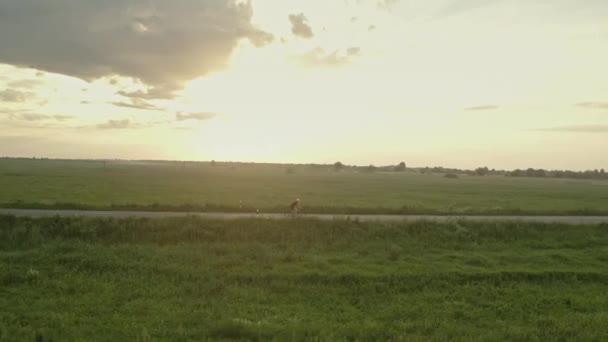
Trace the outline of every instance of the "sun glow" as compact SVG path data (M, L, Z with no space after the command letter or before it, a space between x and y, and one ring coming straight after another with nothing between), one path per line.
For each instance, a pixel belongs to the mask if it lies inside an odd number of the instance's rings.
M181 39L164 40L162 15L151 15L165 5L143 11L146 16L118 23L133 35L119 48L133 52L125 64L120 54L83 61L105 71L103 63L115 63L113 71L96 78L96 70L65 67L63 59L56 61L53 53L46 57L67 75L0 64L0 129L11 136L41 138L24 145L4 143L8 154L41 152L44 156L67 157L78 142L88 146L77 157L113 156L123 158L160 158L303 162L393 163L404 158L415 164L441 164L458 167L474 167L481 163L498 167L525 166L568 168L558 151L570 151L572 144L587 152L608 149L607 83L608 27L604 19L608 5L575 6L566 2L551 6L540 3L506 2L456 6L449 0L417 2L390 2L391 6L379 6L377 1L334 1L261 0L252 2L252 19L247 12L230 14L213 29L189 21ZM571 159L590 168L606 167L606 153L597 152L571 155ZM296 35L288 16L300 17L308 27L307 35ZM180 53L158 52L149 39L159 39ZM221 33L236 26L244 33L225 42ZM156 68L159 56L148 52L153 51L167 58L167 70ZM195 40L187 33L196 27L214 39L199 36ZM167 3L169 15L189 15ZM157 96L144 93L155 87L169 89ZM173 19L171 29L184 29L183 21ZM116 24L112 21L93 25L97 29ZM138 75L148 76L149 84L137 79ZM181 59L190 53L197 62ZM110 151L105 143L121 146ZM116 40L104 42L113 48ZM3 54L18 50L2 49Z

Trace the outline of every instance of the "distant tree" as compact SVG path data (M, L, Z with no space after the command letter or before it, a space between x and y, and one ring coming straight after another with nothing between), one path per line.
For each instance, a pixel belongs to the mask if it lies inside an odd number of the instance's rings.
M402 162L395 166L394 171L398 172L402 172L406 171L407 168L405 162Z
M213 160L209 163L211 163L211 166L216 166L216 162L217 161Z
M535 170L532 168L528 168L526 171L526 177L534 177L535 175Z
M489 171L488 167L480 167L475 170L475 175L480 176L485 176L489 175Z
M606 173L604 169L603 168L600 170L600 174L602 175L605 175Z
M334 168L336 171L340 171L340 170L344 169L345 166L344 165L342 162L339 161L334 164Z
M458 175L452 173L448 173L444 175L445 178L454 179L460 178L458 176Z
M539 169L534 171L534 177L546 177L546 171L543 169Z
M371 164L363 170L366 172L372 173L375 172L377 169L377 167Z

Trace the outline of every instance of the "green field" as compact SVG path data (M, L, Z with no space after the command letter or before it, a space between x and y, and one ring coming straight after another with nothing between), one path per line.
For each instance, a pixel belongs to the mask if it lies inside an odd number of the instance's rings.
M608 225L582 226L510 223L364 223L353 221L321 221L301 219L282 221L252 219L228 221L193 218L149 220L135 219L20 218L0 216L0 341L33 340L36 336L57 341L244 340L439 340L604 341L608 339Z
M380 172L370 173L348 170L337 172L330 166L295 166L219 163L214 166L209 163L145 162L108 162L105 169L101 161L8 160L0 158L0 206L34 208L136 209L157 210L243 211L282 212L295 197L301 198L306 212L312 213L475 214L599 214L608 214L608 181L586 180L462 176L457 179L447 179L441 174L422 174L415 172Z

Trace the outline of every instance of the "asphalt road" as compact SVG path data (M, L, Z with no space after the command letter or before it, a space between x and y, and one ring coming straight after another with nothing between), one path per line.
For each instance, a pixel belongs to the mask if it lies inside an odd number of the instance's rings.
M608 223L608 216L472 216L468 215L458 216L426 215L360 215L306 214L301 217L321 219L321 220L348 219L363 221L424 221L442 222L458 220L481 221L517 221L570 224L593 224ZM48 210L26 209L0 209L0 215L7 215L37 217L101 217L124 218L136 217L149 218L182 217L196 216L201 217L219 219L259 218L272 219L286 219L291 217L285 214L211 213L183 212L155 212L133 211L93 211L71 210Z

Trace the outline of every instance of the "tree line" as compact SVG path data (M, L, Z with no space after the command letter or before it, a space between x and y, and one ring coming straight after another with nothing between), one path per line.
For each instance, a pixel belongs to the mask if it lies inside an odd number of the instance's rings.
M423 174L438 174L457 175L480 176L495 176L518 177L553 178L592 179L604 179L608 180L608 173L603 169L598 169L582 171L558 170L550 170L529 168L524 170L520 169L516 169L511 171L503 170L491 169L487 167L479 167L473 170L460 169L456 168L434 167L422 167L408 168L404 161L396 165L378 166L371 165L367 166L349 166L337 161L333 166L336 171L348 169L363 172L374 172L378 171L385 172L417 172Z

